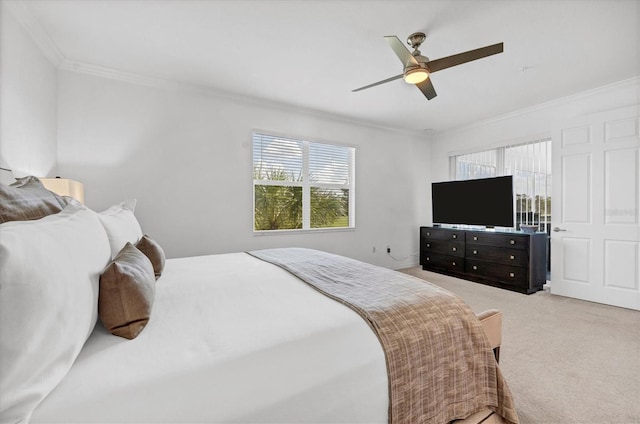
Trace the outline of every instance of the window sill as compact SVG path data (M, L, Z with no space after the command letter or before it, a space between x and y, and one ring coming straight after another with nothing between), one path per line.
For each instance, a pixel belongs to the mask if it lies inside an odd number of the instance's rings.
M342 227L338 228L327 228L305 229L276 230L269 230L253 231L253 235L256 236L284 235L323 233L348 232L356 231L356 227Z

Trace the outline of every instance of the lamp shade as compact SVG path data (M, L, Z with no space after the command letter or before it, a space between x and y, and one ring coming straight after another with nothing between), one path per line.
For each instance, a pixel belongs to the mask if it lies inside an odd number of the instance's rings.
M40 180L47 189L61 196L69 196L84 204L84 187L82 183L70 179L60 178L41 178Z

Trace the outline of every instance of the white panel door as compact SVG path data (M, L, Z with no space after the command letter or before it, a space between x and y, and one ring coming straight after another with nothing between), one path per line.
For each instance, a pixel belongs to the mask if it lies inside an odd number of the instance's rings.
M628 308L640 310L640 166L639 107L635 106L582 117L563 124L553 131L553 186L551 248L551 293Z

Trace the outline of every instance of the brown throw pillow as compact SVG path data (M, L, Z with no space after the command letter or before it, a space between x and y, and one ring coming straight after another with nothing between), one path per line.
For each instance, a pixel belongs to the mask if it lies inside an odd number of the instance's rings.
M164 268L166 259L164 251L158 243L147 235L144 235L138 242L136 246L141 252L145 254L147 258L151 261L153 268L156 280L160 277Z
M105 270L100 278L98 313L103 324L112 334L129 339L137 337L147 324L149 320L155 295L155 282L153 268L150 261L143 253L130 243L127 243Z
M39 219L46 216L60 212L67 205L68 200L46 189L42 184L38 178L31 176L18 179L16 182L8 186L0 183L0 223L11 221L22 221Z

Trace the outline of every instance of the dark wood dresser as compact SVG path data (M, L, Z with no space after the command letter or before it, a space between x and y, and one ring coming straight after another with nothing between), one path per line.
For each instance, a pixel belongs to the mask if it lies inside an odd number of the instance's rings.
M528 294L541 290L546 281L546 259L547 233L533 233L488 231L433 227L420 227L420 263L424 269L506 289Z

